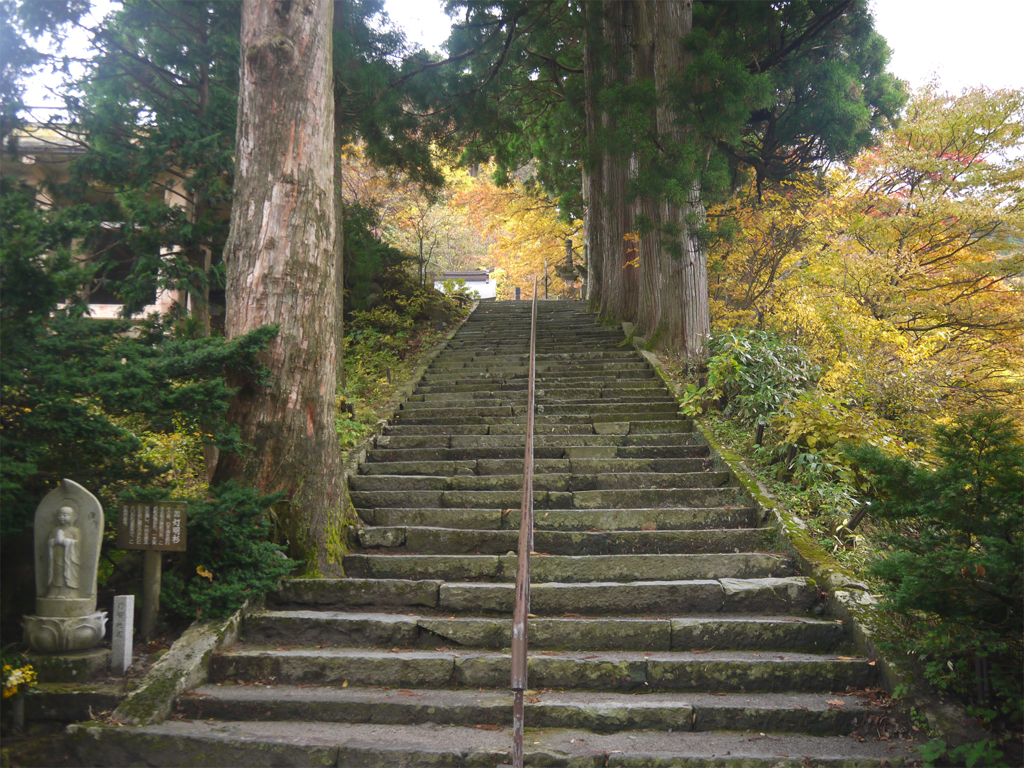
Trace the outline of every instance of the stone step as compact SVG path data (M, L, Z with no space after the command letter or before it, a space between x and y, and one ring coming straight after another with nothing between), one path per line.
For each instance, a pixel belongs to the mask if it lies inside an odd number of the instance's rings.
M663 435L655 435L642 442L660 442L660 445L616 445L624 442L621 437L589 436L590 445L565 445L569 440L565 439L559 444L549 440L542 441L539 445L535 442L534 454L535 460L569 458L679 458L706 457L709 453L708 445L696 443L668 445L669 440L662 440ZM378 438L378 448L368 453L366 461L370 463L400 461L458 461L486 459L522 459L524 446L508 445L475 448L453 447L429 447L389 447L390 437L384 440Z
M597 372L614 376L620 371L635 370L650 370L645 361L634 356L615 359L545 359L539 356L535 363L535 370L538 378L546 378L552 375L558 376L560 372ZM527 376L529 369L529 362L526 355L516 356L501 355L490 358L477 357L471 360L457 360L440 357L435 359L428 369L427 373L466 373L477 376L493 373L514 373L518 376Z
M535 411L538 415L575 414L589 415L610 414L621 416L615 421L630 420L621 414L653 412L674 415L678 412L678 403L667 400L661 402L641 401L625 404L620 401L613 402L581 403L537 403ZM400 412L401 416L412 415L433 416L450 412L468 415L506 415L510 412L518 417L526 414L526 402L510 404L493 399L481 401L474 400L470 402L453 400L441 404L433 401L417 402L408 402L402 405ZM502 411L502 413L486 413L493 410Z
M685 435L694 435L689 419L666 419L660 414L631 416L635 421L625 422L611 421L612 416L591 418L583 416L545 416L541 414L537 416L534 429L535 438L549 438L563 435L572 436L607 435L634 435L633 443L655 445L677 442L684 443L689 442ZM525 444L525 417L506 418L488 417L468 417L464 419L439 418L435 419L405 419L394 426L401 427L419 427L419 429L396 429L387 431L383 437L424 436L436 437L438 442L443 444L444 436L452 434L474 437L497 435L522 439ZM658 440L637 438L637 436L669 435L674 436ZM476 433L464 431L467 426L477 428ZM571 441L575 443L587 444L587 441ZM588 444L602 444L598 441Z
M673 488L669 489L553 491L535 491L532 496L535 510L576 509L628 509L636 507L672 507L695 508L738 505L741 501L739 488ZM375 490L371 491L354 491L350 493L352 503L358 509L383 507L492 508L518 508L521 504L521 492L516 490L419 490L391 491Z
M535 359L539 362L619 361L637 362L636 352L628 348L618 348L538 353ZM510 363L519 363L528 364L528 349L519 355L507 353L497 357L469 348L458 349L449 344L434 360L433 365L463 362L467 363L482 360L491 361L497 359Z
M670 489L723 488L732 481L729 471L707 471L682 473L611 472L596 474L584 474L541 472L534 472L533 486L536 491L574 492L613 489ZM476 475L464 474L447 477L431 475L379 474L350 476L348 485L352 491L410 491L433 490L462 491L514 491L523 489L524 475Z
M666 391L646 389L612 391L604 393L597 389L567 389L558 390L544 390L544 395L535 395L535 404L543 406L550 404L583 407L595 405L647 403L670 403L677 406L674 398ZM445 392L413 394L403 407L411 410L417 408L418 404L438 408L452 407L510 405L523 406L528 396L526 388L512 391L480 391L450 394Z
M617 413L590 413L582 411L549 414L542 410L535 411L535 434L542 433L548 425L575 424L590 424L598 434L627 434L632 427L633 434L654 429L648 422L658 422L656 431L663 432L692 431L689 420L676 415L672 412L653 412L643 409L632 409L623 408ZM439 425L438 432L444 432L444 426L472 424L499 425L520 434L525 434L526 417L525 408L492 408L426 409L401 413L395 417L395 425Z
M421 424L402 423L386 426L384 434L390 436L427 435L436 435L440 432L449 435L453 434L464 435L525 435L525 418L513 418L491 423L456 424L449 423ZM548 420L535 425L535 435L542 430L544 434L576 435L581 434L595 434L593 424L582 420L577 423L555 423ZM496 421L491 419L481 419L480 421Z
M79 764L115 768L128 765L195 766L198 754L206 766L343 766L347 768L379 768L383 766L432 766L492 768L510 763L511 726L488 728L435 724L374 724L297 721L171 721L141 728L71 726L69 738ZM760 737L754 732L688 732L640 730L626 736L621 733L596 733L584 729L526 727L524 743L524 764L531 767L564 768L587 766L613 768L671 768L707 766L750 768L901 768L917 761L915 742L895 743L838 736L789 735Z
M539 459L534 461L534 471L539 474L558 473L585 474L641 472L682 473L700 472L713 466L712 460L700 458L678 459L578 459ZM365 463L360 467L360 474L419 475L433 475L450 477L454 475L488 475L521 473L525 462L521 459L485 459L457 461Z
M785 691L819 692L869 688L878 682L874 663L863 658L822 654L711 651L702 653L663 651L569 651L542 653L529 657L527 668L530 687L600 691L766 692ZM510 657L506 652L464 649L454 650L378 650L363 648L274 647L240 644L225 652L214 654L210 663L210 682L229 680L245 683L270 683L281 685L323 684L397 687L478 688L508 688L511 671Z
M613 531L706 531L716 529L741 529L757 524L754 508L742 506L703 508L649 508L570 510L537 510L535 516L535 537L546 531L608 532ZM420 527L495 530L519 528L520 506L512 508L465 508L449 509L425 508L375 508L358 510L360 518L368 525L382 527Z
M609 431L591 435L551 435L534 432L535 458L560 458L562 454L538 455L537 449L549 447L558 447L571 457L575 455L583 456L587 453L570 452L570 449L585 447L596 448L607 447L664 447L675 449L690 445L706 447L698 433L689 430L687 421L670 422L678 431L661 433L632 431L633 424L626 425L631 430L627 433ZM457 435L447 436L440 432L436 435L384 436L377 437L376 447L394 449L409 448L456 449L465 452L456 458L513 458L513 456L487 456L481 449L516 447L522 456L525 445L525 435ZM640 455L619 452L615 455L623 458L652 457L672 457L680 454L648 452ZM618 429L622 426L616 422L609 425L602 425L601 429ZM588 458L608 458L610 451Z
M553 382L543 382L543 386L539 388L535 387L537 397L552 396L560 396L564 393L601 391L602 396L614 396L615 392L635 393L646 392L665 392L664 385L660 380L650 379L634 379L626 381L598 380L588 383L557 384ZM422 383L417 386L415 394L437 394L446 395L470 392L526 392L528 388L527 378L504 382L475 380L465 384L444 386Z
M711 650L819 653L838 652L845 638L842 622L812 618L744 617L717 615L669 619L639 618L532 618L528 624L530 648L553 650L707 651ZM459 617L349 611L264 611L247 616L241 633L244 643L266 645L353 647L364 646L407 649L460 647L499 650L511 647L511 618Z
M803 617L758 617L721 614L680 618L532 618L529 622L529 644L531 648L573 650L706 651L710 649L816 653L839 652L846 638L842 622ZM446 616L349 611L266 610L246 616L242 640L255 645L360 646L442 649L453 646L499 650L511 646L512 621L509 617Z
M744 579L785 578L797 574L791 557L780 553L621 554L607 555L601 557L539 554L530 557L531 584L554 583L638 582L729 578ZM360 553L347 555L343 559L344 572L352 578L464 581L483 582L513 582L516 577L517 556L511 553L502 555L464 554L438 554Z
M766 615L801 615L813 609L819 598L816 584L803 577L677 581L605 583L539 583L531 586L531 612L538 616L561 616L567 613L590 616L654 615L679 616L724 612ZM345 578L341 579L287 579L272 599L280 608L352 609L361 606L396 608L410 606L435 609L449 615L461 613L511 615L514 598L514 583L447 582L438 580L376 579Z
M534 550L542 554L562 555L682 554L770 551L774 549L776 534L769 529L734 528L730 529L693 530L567 531L535 530ZM408 526L362 527L358 534L360 546L366 550L403 547L410 553L429 554L505 554L518 548L518 529L476 529ZM520 510L514 510L510 515L518 516Z
M653 371L646 368L637 369L605 374L599 371L587 371L576 373L561 373L556 375L550 374L537 378L536 386L545 389L550 386L594 386L612 379L618 381L655 381ZM475 377L470 373L433 373L429 371L424 374L422 381L427 385L458 386L468 384L479 384L491 381L504 383L510 380L521 380L527 383L526 372L498 372Z
M759 732L786 730L821 736L847 734L873 711L870 697L841 696L842 707L835 704L837 693L780 693L768 694L646 693L642 695L602 692L545 690L532 693L526 720L532 728L575 728L597 733L614 733L635 729L683 733L691 731L714 731L726 728ZM177 701L176 713L183 717L198 719L336 722L399 725L430 723L471 726L488 725L509 728L513 696L511 692L419 689L392 689L328 686L278 686L272 694L265 686L204 685Z

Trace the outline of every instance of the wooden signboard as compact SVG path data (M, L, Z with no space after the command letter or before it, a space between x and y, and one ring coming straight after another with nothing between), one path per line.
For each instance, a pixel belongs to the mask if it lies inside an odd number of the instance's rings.
M128 501L120 503L116 545L118 549L134 550L186 551L186 534L187 502L177 501Z

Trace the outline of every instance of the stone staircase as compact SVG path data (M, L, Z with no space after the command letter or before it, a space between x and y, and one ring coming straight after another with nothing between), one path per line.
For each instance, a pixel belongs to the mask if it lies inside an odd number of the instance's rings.
M871 718L870 699L853 693L876 685L877 667L848 647L842 623L821 617L818 588L801 574L724 467L718 464L650 367L612 329L602 328L576 302L541 302L538 315L534 501L536 525L531 594L529 684L526 709L525 764L540 766L896 766L915 756L903 746L851 735ZM147 751L120 754L121 764L183 765L494 766L509 762L511 742L510 640L523 460L530 310L528 302L482 303L434 363L349 485L361 521L361 550L344 558L345 580L288 580L266 610L246 617L241 643L212 658L210 682L178 699L176 719L136 731Z

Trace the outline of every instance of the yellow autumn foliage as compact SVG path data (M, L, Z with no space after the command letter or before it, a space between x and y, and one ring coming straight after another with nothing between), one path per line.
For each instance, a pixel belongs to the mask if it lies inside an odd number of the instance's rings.
M977 89L953 97L929 86L915 94L903 124L847 166L820 177L805 176L765 191L759 200L753 186L727 205L708 213L722 235L709 254L709 288L714 329L745 327L774 330L798 342L822 369L815 396L870 418L863 429L912 443L959 412L991 404L1024 416L1024 283L1024 92Z

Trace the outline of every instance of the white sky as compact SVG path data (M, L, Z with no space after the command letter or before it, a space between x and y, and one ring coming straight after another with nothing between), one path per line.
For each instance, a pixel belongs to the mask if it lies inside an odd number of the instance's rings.
M967 87L982 85L992 88L1024 88L1024 0L870 0L878 31L886 38L893 52L890 71L917 89L936 74L945 90L957 92ZM442 10L442 0L386 0L385 7L392 19L405 29L409 39L436 50L447 37L451 22ZM27 103L34 106L55 105L39 79L29 89ZM111 0L94 0L97 6L109 7Z
M871 0L877 29L887 40L893 52L890 69L897 77L908 81L913 88L921 87L936 73L946 90L957 92L966 87L984 85L990 88L1024 88L1024 0ZM449 23L439 0L386 0L385 8L393 20L405 29L408 37L428 48L436 48L447 38Z

